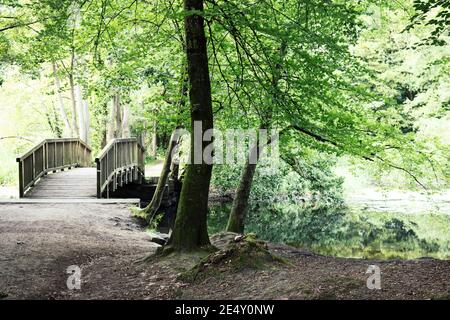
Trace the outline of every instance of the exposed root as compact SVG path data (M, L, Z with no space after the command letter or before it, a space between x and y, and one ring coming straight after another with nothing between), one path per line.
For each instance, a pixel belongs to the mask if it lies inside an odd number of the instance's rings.
M267 243L258 239L253 233L246 235L240 235L236 236L233 242L229 243L227 247L221 250L212 253L205 257L191 269L181 274L180 279L189 282L194 282L195 280L209 276L219 275L228 272L235 272L247 268L254 269L258 269L266 267L274 263L279 263L286 264L286 261L271 254L268 250Z
M143 220L147 221L147 216L148 216L146 208L142 209L138 207L131 207L130 209L133 217L141 219L145 219Z
M191 254L198 257L199 254L203 256L209 254L218 250L217 248L211 245L206 246L198 248L198 250L192 250L190 251L177 248L170 245L165 245L157 248L155 252L148 255L141 259L135 262L140 263L148 263L152 262L159 261L170 256L171 257L178 254L181 255L187 255Z

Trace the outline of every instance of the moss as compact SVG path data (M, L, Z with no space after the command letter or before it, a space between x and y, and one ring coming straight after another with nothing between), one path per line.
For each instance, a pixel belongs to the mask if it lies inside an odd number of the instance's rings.
M0 299L4 299L8 297L8 294L3 292L0 292Z
M145 220L145 222L147 218L147 214L145 210L137 207L131 207L130 210L133 217Z
M273 255L268 251L266 243L257 239L255 234L252 234L241 237L237 242L231 243L224 249L212 253L205 257L191 269L181 274L180 280L191 282L208 277L221 277L226 274L236 272L245 269L261 269L269 266L274 263L283 264L287 264L287 261Z

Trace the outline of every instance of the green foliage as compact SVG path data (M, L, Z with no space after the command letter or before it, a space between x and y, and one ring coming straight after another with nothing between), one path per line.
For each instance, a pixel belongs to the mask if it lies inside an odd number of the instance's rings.
M214 109L215 127L220 129L268 127L283 129L280 144L283 161L277 170L263 165L258 168L251 196L247 228L268 240L302 244L333 254L364 256L384 255L386 250L406 256L413 250L440 254L449 248L444 241L424 237L433 229L424 230L425 221L409 223L414 220L374 214L374 219L348 212L342 205L342 180L332 174L335 156L350 155L369 177L388 187L443 189L450 186L450 120L449 2L444 0L359 1L331 0L260 0L208 0L204 3ZM182 1L70 0L7 0L0 5L0 111L0 136L21 136L30 140L0 140L0 184L12 184L17 176L14 158L35 142L44 138L69 135L56 108L57 102L51 65L56 64L65 109L69 119L74 115L70 107L69 77L82 88L83 98L88 101L91 118L91 143L95 153L101 149L110 117L112 96L120 95L122 103L131 109L131 133L136 136L148 134L156 123L161 148L176 125L189 125L189 111L185 86L186 70L182 21L184 17ZM214 167L214 186L221 194L233 192L243 167L224 165ZM210 230L220 231L229 213L212 207L210 218ZM185 158L189 151L184 144L181 153Z
M444 45L447 43L441 36L443 35L450 36L450 5L448 1L444 0L414 0L414 8L416 11L411 19L411 23L406 30L408 30L420 24L434 27L430 34L425 40L425 43L436 45Z
M147 226L146 230L152 231L153 230L157 230L159 224L162 220L164 216L164 213L161 212L154 215L153 219L152 219L150 224ZM145 217L140 216L143 218Z
M389 143L383 144L390 147L385 151L390 161L380 163L379 175L382 180L393 174L389 164L400 164L406 171L402 170L405 177L409 176L407 181L397 173L394 174L399 177L397 186L405 185L409 188L420 187L408 173L413 173L418 180L429 189L440 189L448 185L449 181L448 159L449 155L449 111L447 105L450 99L448 58L450 54L449 47L430 44L415 46L418 40L430 34L432 27L423 26L412 29L407 32L403 31L410 21L410 13L413 9L408 3L404 5L396 3L386 7L369 6L365 15L360 16L366 29L360 35L359 42L354 53L364 59L368 72L364 78L379 98L374 98L371 106L379 122L388 123L400 129L402 138L393 144ZM409 155L401 151L410 148ZM397 144L402 140L404 145Z
M295 171L290 166L282 161L277 168L269 164L258 166L255 176L249 202L248 216L246 222L246 230L257 234L267 240L273 241L284 242L295 240L299 240L299 236L309 237L314 234L319 238L322 234L326 235L328 231L326 226L332 226L341 216L332 208L341 207L343 203L342 192L342 180L331 174L330 169L334 162L328 155L316 155L303 158L296 163ZM214 168L212 184L219 194L229 194L234 189L242 167L235 165L221 165ZM230 208L210 207L209 228L212 233L221 231L225 227L227 215L223 213Z

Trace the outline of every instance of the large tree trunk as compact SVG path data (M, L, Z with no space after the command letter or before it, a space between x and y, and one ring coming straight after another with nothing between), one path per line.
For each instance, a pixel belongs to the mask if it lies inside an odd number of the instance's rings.
M202 156L201 164L194 164L194 153L203 152L209 142L198 141L192 131L190 154L191 162L187 167L186 175L184 179L179 202L174 229L168 243L172 250L197 250L202 247L210 244L207 228L207 220L208 198L212 169L212 165L205 163ZM203 0L184 0L184 10L189 13L184 17L185 30L186 50L188 65L190 106L191 116L191 128L194 129L194 122L199 121L202 125L202 137L204 131L213 128L213 117L211 95L211 87L209 75L207 51L203 17L195 12L203 12Z
M59 112L66 129L66 131L72 138L73 134L72 129L66 112L62 96L60 80L57 74L57 67L55 62L52 63L52 64L54 80L56 93L58 98L59 108Z

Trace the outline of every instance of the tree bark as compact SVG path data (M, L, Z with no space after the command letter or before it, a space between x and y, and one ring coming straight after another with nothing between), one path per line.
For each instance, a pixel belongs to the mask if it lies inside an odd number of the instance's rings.
M71 97L72 107L72 126L74 134L78 137L80 136L79 128L77 118L77 103L75 89L74 78L72 73L70 73L69 76L69 81Z
M88 144L90 144L90 119L89 106L89 102L86 98L86 100L83 100L83 106L85 118L85 134L86 138L85 142Z
M113 103L115 119L115 130L114 137L117 138L121 138L122 136L122 114L120 106L120 94L116 93L113 97Z
M120 105L120 95L117 93L113 95L112 100L110 103L109 120L107 127L107 138L108 142L113 139L116 138L122 138L122 115Z
M77 119L77 104L76 93L74 77L74 73L76 61L75 55L74 48L72 48L71 61L69 75L69 82L71 95L72 107L72 127L77 138L81 137L80 136L80 133L78 124Z
M152 132L151 143L151 151L150 155L154 158L156 158L157 154L157 123L155 119L153 122Z
M158 182L157 187L150 203L143 211L145 216L146 221L150 224L157 211L160 207L164 192L167 182L171 168L173 151L177 145L179 137L177 135L177 131L173 131L166 154L165 160L163 166Z
M128 105L124 105L123 110L122 129L122 138L130 138L131 136L130 128L129 123L129 114L130 112L129 107Z
M84 100L82 94L81 88L79 85L75 85L75 90L77 105L77 109L79 128L79 135L80 139L87 143L88 141L89 121L88 108L88 104L87 100Z
M61 87L60 80L57 74L57 66L55 62L52 63L52 64L54 80L55 84L55 88L58 99L59 106L59 110L60 114L65 126L67 133L69 133L71 138L73 135L72 128L69 121L65 108L61 92Z
M110 141L115 138L115 120L116 118L115 113L116 109L114 104L112 100L108 103L109 105L108 120L107 124L106 135L106 144Z
M235 193L231 213L230 211L229 219L227 224L226 231L238 233L244 233L244 225L245 219L248 209L248 203L254 175L256 170L256 164L250 163L248 159L247 160L241 175L239 185ZM252 159L258 159L258 143L257 141L250 151Z
M238 188L236 190L232 207L226 229L228 232L244 233L245 219L248 209L250 194L253 182L253 178L257 167L257 163L250 163L248 158L242 172ZM275 66L271 84L276 91L281 76L282 66L280 62L275 65ZM260 145L257 140L255 144L251 149L249 155L251 159L255 159L258 161L263 148L266 145ZM259 128L262 129L268 129L272 121L272 112L269 108L266 118ZM279 49L281 61L283 60L286 54L286 43L283 41ZM278 96L276 92L272 98L275 105L277 102ZM270 137L268 143L270 144L272 140Z
M208 198L212 169L212 165L205 163L203 157L201 164L194 164L194 154L196 150L203 152L209 142L198 141L191 133L191 147L190 154L191 162L187 167L186 175L184 179L179 202L174 229L167 245L174 250L185 250L189 251L198 250L210 244L207 228L207 220ZM184 19L186 46L186 53L188 65L190 109L191 117L191 128L194 129L194 122L199 121L202 125L202 136L205 131L213 128L213 114L211 96L211 87L209 73L206 40L204 29L204 18L196 12L203 12L203 0L184 0L184 8L187 14Z

